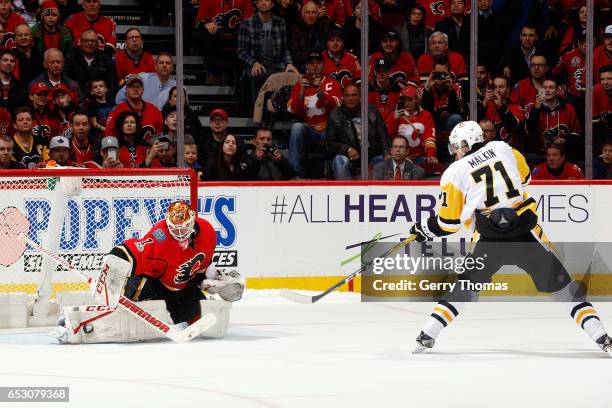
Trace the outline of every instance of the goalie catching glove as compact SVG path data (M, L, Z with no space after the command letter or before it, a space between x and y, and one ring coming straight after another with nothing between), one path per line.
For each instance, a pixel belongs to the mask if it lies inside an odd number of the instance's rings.
M206 271L206 278L201 283L200 288L210 294L218 294L224 301L234 302L241 299L245 286L245 279L235 270L229 271L217 270L212 263Z

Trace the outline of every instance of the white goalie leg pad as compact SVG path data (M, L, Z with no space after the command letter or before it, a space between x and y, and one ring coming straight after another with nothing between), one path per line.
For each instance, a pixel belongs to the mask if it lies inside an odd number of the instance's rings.
M201 337L214 338L223 338L227 331L229 324L230 310L232 306L231 302L229 302L222 300L207 300L200 300L201 311L201 315L204 316L208 313L214 314L216 318L216 323L211 327L200 334Z
M63 318L65 327L57 327L53 334L62 343L76 344L91 343L124 342L129 342L161 338L165 337L131 314L121 308L114 309L103 305L86 305L82 306L65 307ZM171 325L172 321L167 311L165 302L161 300L137 302L138 306L157 317L165 323Z
M93 299L94 304L110 306L114 308L117 304L126 280L131 271L131 263L120 258L114 255L107 255L104 259L102 267L94 286Z

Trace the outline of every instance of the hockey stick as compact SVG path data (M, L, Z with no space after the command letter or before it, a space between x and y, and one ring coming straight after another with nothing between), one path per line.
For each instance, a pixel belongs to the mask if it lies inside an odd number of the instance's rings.
M286 289L281 290L280 295L288 300L299 303L308 304L314 303L321 299L339 287L353 279L367 269L372 264L374 260L364 265L354 272L350 274L320 294L313 296L305 295ZM416 235L414 234L395 245L381 256L380 257L384 258L390 255L399 249L400 249L416 239Z

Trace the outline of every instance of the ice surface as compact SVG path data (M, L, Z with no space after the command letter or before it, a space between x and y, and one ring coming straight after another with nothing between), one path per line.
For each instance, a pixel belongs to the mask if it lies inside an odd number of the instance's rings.
M361 303L357 294L334 294L312 305L293 304L281 298L273 291L247 292L247 297L233 306L229 333L224 340L197 339L184 345L161 341L132 344L60 345L37 329L0 331L0 386L70 386L70 404L22 404L18 406L53 406L121 408L125 407L218 408L282 407L301 408L330 407L488 407L612 407L612 359L597 348L566 314L566 308L550 303L483 303L468 305L458 319L441 334L433 354L412 355L414 340L432 307L432 303ZM612 302L597 305L602 321L612 328Z

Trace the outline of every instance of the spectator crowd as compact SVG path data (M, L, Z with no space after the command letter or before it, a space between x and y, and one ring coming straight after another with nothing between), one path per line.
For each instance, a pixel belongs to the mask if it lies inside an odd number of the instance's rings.
M208 111L209 125L204 127L186 99L183 119L177 117L173 54L166 52L147 53L142 31L134 26L120 33L125 42L118 47L116 22L101 12L102 0L0 0L0 169L30 169L57 165L96 168L161 168L178 166L177 150L183 151L185 164L195 169L203 180L286 180L296 178L358 179L363 156L367 156L368 173L371 179L403 180L438 177L452 160L446 147L450 131L459 122L470 119L479 121L486 141L502 140L522 152L532 167L534 179L583 179L586 161L593 160L595 178L612 177L612 22L609 0L595 0L594 49L586 49L587 8L585 0L369 0L368 67L360 67L362 7L361 0L184 0L187 49L197 49L203 56L207 85L232 85L243 91L242 102L253 109L255 120L261 124L247 144L232 131L231 117L218 106ZM471 13L478 13L477 83L469 82L470 33ZM586 53L593 53L592 118L585 117ZM593 157L585 157L585 125L593 125ZM177 121L185 123L184 147L177 149ZM289 120L291 124L285 136L274 130L274 121ZM367 87L367 118L361 118L361 87ZM469 112L470 93L476 93L477 111ZM156 23L165 25L167 14L155 12ZM174 10L170 2L161 2L157 10ZM368 120L368 135L362 135L362 120ZM361 152L361 139L366 137L369 150ZM365 68L367 83L360 81Z

